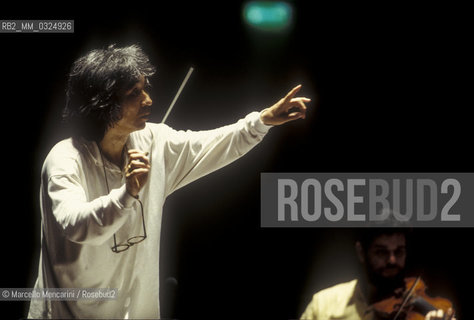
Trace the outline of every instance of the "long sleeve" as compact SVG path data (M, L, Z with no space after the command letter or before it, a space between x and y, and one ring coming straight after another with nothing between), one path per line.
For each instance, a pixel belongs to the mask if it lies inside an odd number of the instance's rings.
M67 239L77 243L86 244L99 245L111 237L113 233L117 231L127 219L127 215L135 210L131 207L132 197L128 195L125 189L125 185L117 189L111 190L110 194L100 197L88 202L83 188L73 176L64 175L50 177L47 188L47 195L44 201L50 201L53 215L58 223Z
M317 315L318 313L316 309L317 308L317 304L316 301L313 300L306 308L303 314L301 315L300 320L316 320L318 319Z
M241 119L236 123L212 130L202 131L177 131L167 127L166 137L166 142L164 147L165 157L167 195L195 180L220 168L234 161L246 153L262 140L265 135L271 127L263 124L260 119L260 113L254 112Z
M353 280L348 282L338 284L320 291L314 294L311 301L307 306L299 320L336 319L361 319L368 320L373 319L373 313L366 313L367 305L363 297L354 290L356 290L357 280Z
M45 225L54 234L59 231L66 239L80 244L101 245L111 237L124 223L130 214L134 213L135 209L133 205L135 199L128 194L123 183L111 185L111 189L108 193L103 174L103 167L85 159L77 150L72 148L70 143L62 142L55 146L47 157L43 166L40 195L43 217L47 221Z

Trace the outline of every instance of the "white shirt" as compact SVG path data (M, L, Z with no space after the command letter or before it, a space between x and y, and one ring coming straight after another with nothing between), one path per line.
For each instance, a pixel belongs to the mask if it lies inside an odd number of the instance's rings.
M115 318L120 319L159 318L159 256L162 209L166 197L179 188L203 176L228 164L243 155L259 143L270 128L262 123L258 112L254 112L234 124L207 131L176 131L165 125L147 123L145 129L131 133L126 145L128 149L138 149L149 153L151 168L147 182L138 195L143 204L147 236L145 240L120 253L112 252L114 232L118 243L126 242L128 238L143 234L142 218L138 201L126 192L124 171L104 158L104 164L97 143L72 138L61 141L52 148L43 165L40 192L42 221L41 228L41 252L38 277L34 288L118 288L118 297L112 300L76 300L58 301L34 299L30 303L29 318ZM106 180L111 191L107 192Z
M300 319L301 320L328 320L332 319L345 320L371 320L375 319L373 308L369 307L363 294L360 288L359 281L355 279L350 281L338 284L320 291L313 295L311 302L309 303Z

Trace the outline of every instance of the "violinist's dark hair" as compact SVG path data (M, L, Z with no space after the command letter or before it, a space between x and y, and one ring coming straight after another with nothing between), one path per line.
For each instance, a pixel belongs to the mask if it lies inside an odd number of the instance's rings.
M359 229L356 241L360 242L361 245L365 251L368 250L373 241L378 237L384 235L403 234L405 237L408 246L412 232L412 228L402 228L376 227L374 228L363 228Z
M146 79L155 73L155 68L139 46L135 45L119 48L114 45L110 45L105 49L99 49L93 50L76 60L73 64L69 74L66 93L66 105L63 112L63 120L72 131L72 136L98 141L102 139L107 129L121 119L121 107L119 103L119 93L132 88L142 76Z
M390 211L387 217L383 221L372 222L372 227L360 228L357 232L356 237L356 241L359 241L364 249L367 250L374 240L378 237L383 235L404 234L408 246L411 236L412 235L413 229L410 223L406 221L399 221L395 216L393 211Z

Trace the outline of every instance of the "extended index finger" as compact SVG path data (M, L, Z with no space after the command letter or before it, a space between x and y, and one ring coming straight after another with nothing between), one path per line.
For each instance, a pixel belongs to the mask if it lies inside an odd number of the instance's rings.
M302 85L300 84L298 85L291 90L290 91L286 96L285 99L287 100L291 100L300 89L301 89Z

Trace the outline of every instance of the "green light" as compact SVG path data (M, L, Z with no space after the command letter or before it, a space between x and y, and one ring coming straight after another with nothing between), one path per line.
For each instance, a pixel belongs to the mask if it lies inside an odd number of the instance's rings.
M243 15L245 20L249 25L261 30L268 31L280 31L289 27L291 23L292 13L292 8L288 3L281 1L252 1L247 3L246 3L243 9Z

